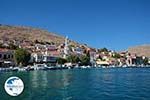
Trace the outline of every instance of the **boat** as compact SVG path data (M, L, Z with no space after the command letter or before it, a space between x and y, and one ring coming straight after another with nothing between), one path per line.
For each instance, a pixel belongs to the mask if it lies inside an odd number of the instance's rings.
M29 66L24 69L27 71L33 71L35 69L33 67Z
M33 66L34 70L49 70L53 67L48 67L47 64L36 64Z
M18 67L14 67L13 69L12 67L12 71L19 71L19 68Z
M7 72L11 71L11 68L0 68L0 71L3 72Z
M26 68L24 67L22 68L17 69L20 71L26 71Z

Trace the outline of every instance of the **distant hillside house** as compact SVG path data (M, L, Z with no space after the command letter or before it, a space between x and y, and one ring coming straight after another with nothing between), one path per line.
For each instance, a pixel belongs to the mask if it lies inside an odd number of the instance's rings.
M36 44L35 47L36 51L46 50L46 45L38 44Z
M76 54L82 55L83 53L83 49L79 47L72 47L72 52L74 52Z

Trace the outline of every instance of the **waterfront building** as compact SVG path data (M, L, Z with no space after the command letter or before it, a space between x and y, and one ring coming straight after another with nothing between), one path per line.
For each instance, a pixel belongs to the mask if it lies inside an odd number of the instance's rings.
M57 57L45 54L39 53L33 53L31 54L31 58L30 62L35 63L56 63L57 59Z
M117 58L118 64L119 66L123 66L126 65L126 59L124 58L119 58L118 60Z
M31 58L30 62L37 63L56 63L57 58L61 55L60 54L58 50L55 45L48 45L36 44L35 47L35 51L31 54Z
M14 51L12 50L4 49L0 48L0 67L5 67L14 66L15 64L14 55Z
M108 61L103 61L99 59L97 59L96 62L97 66L98 65L104 66L102 65L106 66L109 66L110 65Z
M33 62L38 63L43 62L44 58L43 54L39 53L33 53L31 54L31 58L30 62Z
M144 60L145 59L141 56L137 56L136 54L129 54L125 57L127 58L126 63L128 66L142 65Z

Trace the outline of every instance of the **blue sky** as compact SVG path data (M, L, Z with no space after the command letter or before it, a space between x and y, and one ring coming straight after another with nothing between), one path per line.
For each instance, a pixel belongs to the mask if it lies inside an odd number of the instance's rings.
M51 32L55 32L65 36L66 35L73 40L77 41L81 43L85 43L93 47L98 48L106 47L110 49L120 51L132 46L144 44L150 44L150 0L0 0L0 23L3 24L14 25L29 26L41 28L45 29Z

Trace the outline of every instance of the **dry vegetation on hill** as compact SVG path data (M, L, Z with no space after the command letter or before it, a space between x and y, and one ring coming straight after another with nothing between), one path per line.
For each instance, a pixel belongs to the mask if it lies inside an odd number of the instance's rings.
M34 42L36 40L44 42L50 42L50 43L52 42L56 44L59 44L64 43L65 37L61 36L58 35L51 32L49 32L45 30L35 28L27 27L14 26L4 25L0 25L0 39L3 40L1 39L6 40L8 40L13 41L11 40L25 41L23 40ZM72 44L76 45L79 44L73 41L71 41L71 45Z
M129 48L128 51L132 53L135 53L140 56L144 56L143 55L147 57L150 57L150 45L144 45L140 46L137 46Z

